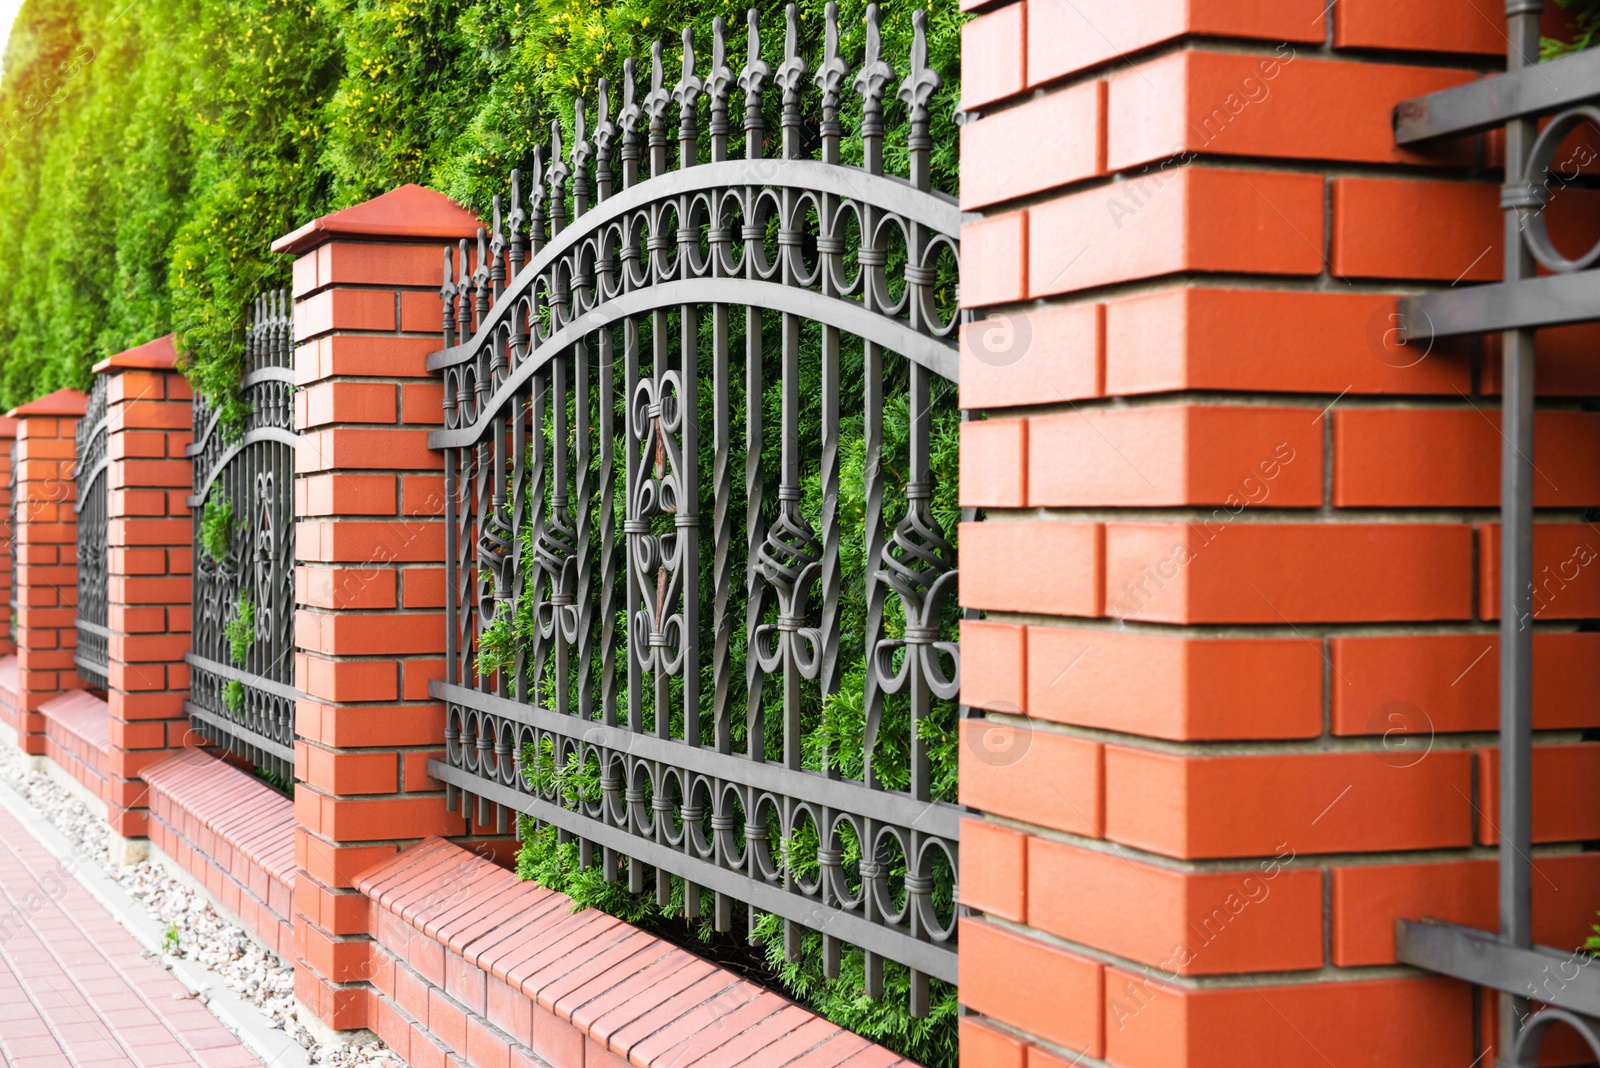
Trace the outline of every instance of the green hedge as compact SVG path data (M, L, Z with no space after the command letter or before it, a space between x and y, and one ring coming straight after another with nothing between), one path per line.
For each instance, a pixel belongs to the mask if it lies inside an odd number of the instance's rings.
M175 329L197 387L210 398L227 398L237 374L245 304L263 288L287 283L289 263L268 251L270 241L311 218L413 181L444 192L482 213L558 117L571 133L571 99L608 74L615 83L624 56L647 57L652 42L664 41L670 81L677 71L677 31L687 21L708 56L712 16L743 25L742 6L677 0L497 0L26 0L6 50L0 96L0 240L14 266L0 282L0 404L10 406L64 385L83 387L95 360ZM934 105L937 181L954 189L959 14L953 0L939 0L930 11L930 57L948 78ZM909 46L911 4L884 7L886 53L901 62ZM768 61L782 53L781 4L761 3ZM842 3L845 49L859 49L863 0ZM820 43L821 0L803 6L812 51ZM743 38L730 41L733 65L742 62Z

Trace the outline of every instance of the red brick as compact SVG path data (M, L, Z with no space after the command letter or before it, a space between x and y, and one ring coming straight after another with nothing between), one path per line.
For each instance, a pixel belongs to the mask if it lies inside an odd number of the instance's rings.
M1582 323L1569 326L1548 328L1537 331L1535 362L1535 389L1539 396L1589 396L1600 393L1600 367L1591 357L1600 341L1600 324ZM1501 358L1498 334L1483 337L1482 393L1497 396L1500 392Z
M1092 616L1100 614L1101 529L1098 525L1049 521L962 523L960 533L961 603L968 607L1015 611L1033 611L1065 615Z
M960 427L962 460L960 474L960 502L963 507L986 508L1022 507L1028 502L1028 439L1029 421L1020 419L965 420Z
M311 745L307 750L309 758L305 776L306 782L318 789L341 795L392 793L398 790L398 756L392 752L363 753L359 752L335 752Z
M968 718L960 727L959 784L961 803L981 811L1091 837L1101 836L1103 825L1102 744L1023 724L1015 725Z
M1105 836L1114 841L1183 859L1274 855L1287 848L1295 855L1465 846L1471 837L1471 754L1463 751L1436 751L1421 762L1398 767L1384 752L1298 753L1187 757L1120 746L1105 747Z
M1344 409L1334 413L1334 504L1343 507L1497 507L1502 444L1501 413L1497 410L1461 409ZM1538 414L1535 422L1537 469L1534 481L1535 505L1550 507L1586 507L1600 504L1600 464L1590 458L1600 455L1600 412L1546 411Z
M369 289L334 289L323 291L296 302L294 310L294 336L300 344L318 335L335 330L365 330L392 331L396 329L395 309L396 301L394 291Z
M1322 733L1323 655L1318 643L1301 639L1185 638L1128 631L1037 626L1028 627L1026 708L1031 716L1080 726L1176 740L1310 738ZM964 672L973 656L964 646Z
M963 308L1021 300L1028 295L1028 212L1020 211L964 223L961 230L962 263L960 300Z
M1428 747L1435 733L1497 730L1498 718L1499 638L1497 633L1332 638L1329 643L1332 667L1332 731L1339 735L1380 734L1393 738L1396 747ZM1533 725L1540 730L1600 727L1600 713L1587 698L1600 687L1600 634L1539 632L1533 638Z
M1016 310L960 325L960 404L967 409L1068 401L1101 395L1103 318L1101 305L1074 305Z
M1022 1042L982 1022L977 1016L965 1016L958 1021L961 1068L1024 1068L1024 1058L1028 1047Z
M1123 409L1098 409L1035 417L1027 421L1027 487L1029 505L1103 507L1241 503L1269 507L1317 506L1322 501L1322 438L1317 409L1178 405ZM1003 459L981 454L970 465L980 470L994 469Z
M391 383L324 381L297 393L297 430L334 423L378 423L392 425L397 421L396 387Z
M1427 279L1447 282L1496 280L1501 276L1501 217L1498 186L1480 183L1346 177L1332 180L1332 270L1337 276L1394 279Z
M964 158L985 161L983 166L966 168L961 175L960 206L969 210L1089 179L1104 172L1104 128L1101 120L1103 96L1102 82L1090 82L1035 98L964 124L961 129L961 147ZM1011 19L1020 22L1024 4L1016 4L967 24L963 31L968 36L988 20ZM1001 81L1021 77L1020 64L998 74ZM969 92L970 84L964 81L963 92Z
M1502 58L1505 53L1504 6L1499 0L1414 0L1402 5L1380 0L1340 0L1337 17L1333 19L1334 45L1340 48L1365 48L1483 54Z
M961 826L962 876L960 883L960 902L980 911L1019 923L1027 921L1027 836L1011 829L973 819L964 819Z
M960 921L960 992L962 1003L976 1011L1066 1047L1098 1057L1105 1041L1099 1011L1103 988L1102 968L1091 960L1006 931L982 920L968 919ZM1020 974L1030 977L1028 983L1015 982Z
M1020 92L1026 87L1026 3L1014 3L987 14L978 16L961 27L961 46L963 57L962 110L970 110Z
M1533 569L1532 614L1537 619L1579 619L1600 616L1600 569L1592 566L1600 556L1600 538L1593 525L1586 523L1542 523L1535 525L1533 536ZM1479 611L1484 619L1499 619L1501 548L1499 524L1485 524L1479 528Z
M1027 295L1036 297L1188 271L1315 275L1323 268L1323 179L1317 175L1176 166L1103 187L1069 195L1029 209ZM990 264L978 264L979 276Z
M1028 67L1030 84L1037 84L1096 65L1126 58L1140 51L1188 33L1284 42L1322 43L1326 29L1320 0L1146 0L1138 5L1111 0L1029 0L1030 45Z
M1285 868L1281 862L1287 851L1242 871L1182 872L1119 855L1033 838L1028 841L1028 924L1069 940L1156 967L1165 976L1315 969L1323 965L1323 877L1319 868Z
M1532 838L1535 843L1578 841L1600 838L1600 816L1589 806L1573 803L1573 798L1590 796L1600 785L1600 743L1577 743L1562 745L1540 745L1533 748L1532 803ZM1500 823L1498 749L1478 750L1478 814L1477 839L1481 845L1498 843Z
M1471 531L1463 526L1436 524L1304 524L1233 522L1227 510L1218 510L1207 524L1109 523L1106 527L1106 612L1117 618L1184 623L1258 623L1465 619L1471 609Z
M1491 859L1407 864L1359 865L1335 868L1331 874L1330 914L1333 963L1347 967L1395 963L1394 925L1395 919L1429 917L1492 931L1498 927L1497 864ZM1595 904L1600 892L1600 853L1534 857L1533 896L1534 939L1537 943L1560 947L1580 945L1591 934Z
M1410 1068L1456 1068L1473 1060L1471 991L1467 985L1440 979L1384 979L1274 985L1255 982L1242 986L1189 989L1109 967L1106 971L1106 1061L1128 1068L1165 1068L1176 1063L1195 1068L1322 1068L1328 1065L1406 1065Z
M962 702L970 706L1015 713L1026 710L1024 689L1026 678L1025 628L1015 625L963 619L961 626L962 678Z
M1297 55L1292 47L1281 44L1273 55L1184 50L1120 72L1108 79L1107 126L1107 167L1117 172L1168 158L1179 153L1383 163L1410 162L1471 162L1470 145L1458 146L1443 159L1436 145L1427 156L1396 147L1391 116L1396 102L1472 81L1474 72L1373 63L1326 60Z

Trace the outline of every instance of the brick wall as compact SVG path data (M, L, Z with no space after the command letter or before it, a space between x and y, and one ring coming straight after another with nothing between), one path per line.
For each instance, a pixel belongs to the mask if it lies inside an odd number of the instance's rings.
M1468 1065L1493 1041L1493 1016L1467 986L1394 968L1393 920L1423 914L1494 927L1497 516L1499 449L1494 342L1395 346L1390 318L1396 293L1499 277L1501 221L1493 140L1466 139L1420 154L1394 148L1389 113L1398 100L1472 79L1504 53L1502 5L1485 1L1021 0L985 6L965 30L962 207L983 214L963 231L963 302L988 316L963 332L962 403L984 416L963 426L963 504L983 510L961 533L962 603L984 615L964 627L964 699L988 716L969 724L962 748L961 799L986 813L963 828L961 971L963 1064L1265 1065ZM1600 610L1600 536L1582 510L1600 504L1600 413L1583 410L1600 379L1577 355L1594 333L1562 329L1541 338L1535 672L1535 935L1554 946L1580 945L1600 904L1600 857L1566 845L1598 834L1586 797L1600 771L1600 746L1580 741L1600 720L1592 699L1600 635L1579 629ZM1594 238L1587 194L1563 191L1550 210L1577 244Z
M45 753L45 722L39 708L57 694L83 686L74 669L76 585L76 530L74 468L76 424L85 411L86 396L78 391L62 389L14 409L8 414L17 421L15 445L17 456L15 547L17 555L17 657L16 728L19 746L30 755Z
M298 1000L325 1023L337 1028L366 1027L369 968L365 902L352 883L358 873L423 835L463 836L463 818L447 810L442 786L426 774L427 759L442 754L443 708L428 697L428 682L443 674L443 463L426 445L427 432L442 423L441 386L425 366L426 354L440 347L440 247L476 232L478 221L453 203L418 186L407 187L315 221L273 246L297 256L294 271L298 451L295 493L297 570L296 681L303 695L297 708L295 938Z
M108 514L109 738L107 799L112 832L126 838L145 837L148 819L146 789L139 773L185 743L190 728L182 706L188 694L189 670L183 659L190 648L193 534L187 499L192 477L191 462L183 456L191 437L191 392L187 381L175 369L176 356L171 334L103 361L96 372L112 376L108 386Z

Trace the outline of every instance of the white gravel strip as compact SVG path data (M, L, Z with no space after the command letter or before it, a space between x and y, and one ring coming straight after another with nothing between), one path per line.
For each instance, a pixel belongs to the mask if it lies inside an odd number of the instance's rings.
M206 896L195 891L149 860L127 867L112 864L107 844L110 827L67 789L41 772L27 770L24 755L9 747L0 747L0 777L65 836L75 854L87 858L147 911L163 930L162 960L170 970L175 960L198 964L260 1013L263 1027L280 1030L306 1051L306 1063L344 1068L397 1068L405 1063L379 1040L359 1045L323 1044L296 1021L292 969L245 930L221 918Z

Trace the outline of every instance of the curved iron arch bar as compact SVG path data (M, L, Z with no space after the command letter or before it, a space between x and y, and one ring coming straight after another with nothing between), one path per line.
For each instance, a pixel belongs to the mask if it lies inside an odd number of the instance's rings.
M833 194L895 213L953 239L959 235L961 213L955 200L941 193L919 191L905 180L814 160L766 158L701 164L649 178L593 206L550 241L496 298L493 307L470 341L432 353L427 359L428 370L439 370L471 360L516 303L552 263L607 224L633 211L664 199L713 190L743 187L786 187ZM718 303L744 303L725 300Z
M186 498L186 503L190 508L201 507L212 485L225 470L230 462L249 445L265 441L279 442L295 448L298 440L293 431L272 427L263 427L248 432L238 441L228 447L217 460L203 485L197 491Z
M294 371L290 368L268 366L251 372L242 378L239 387L241 392L263 382L278 381L294 387ZM208 420L201 434L189 445L185 447L185 458L191 458L201 455L217 429L222 413L221 406L211 409Z
M89 490L93 488L96 481L105 475L109 468L110 460L104 459L90 469L86 477L76 479L79 489L78 494L73 504L75 514L81 513L82 506L86 502Z
M888 319L852 301L771 282L734 278L711 277L655 283L600 304L554 333L502 380L472 425L429 433L429 448L436 449L471 446L490 431L496 417L517 390L550 361L590 334L617 324L621 319L653 310L687 304L719 304L754 307L800 315L874 342L953 382L958 380L958 346L912 329L900 321Z

